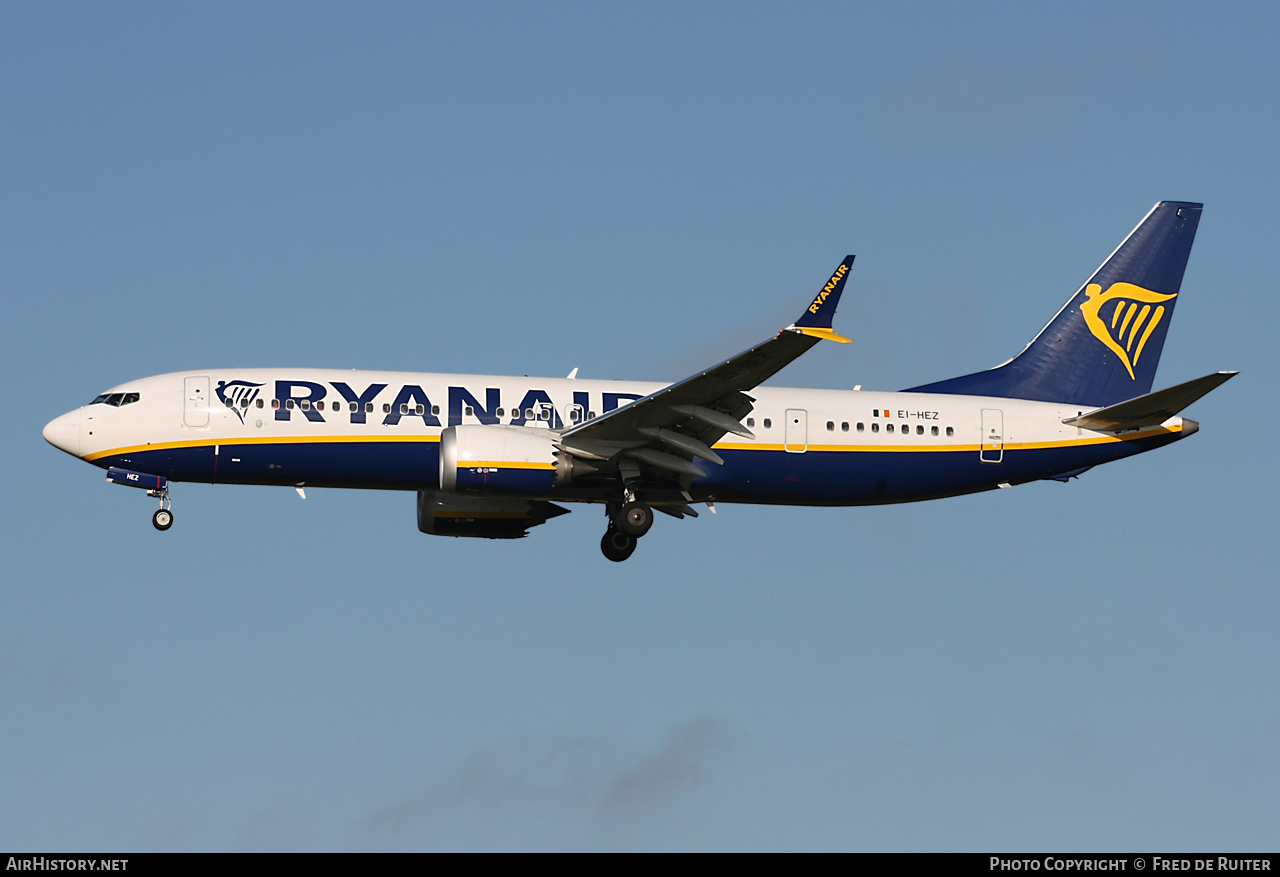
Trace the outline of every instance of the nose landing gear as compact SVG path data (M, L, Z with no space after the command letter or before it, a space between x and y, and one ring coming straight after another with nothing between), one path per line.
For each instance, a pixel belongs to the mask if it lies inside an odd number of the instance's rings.
M160 507L153 515L152 520L153 526L160 531L166 531L172 526L174 518L171 508L171 501L166 483L164 487L147 491L147 495L159 499Z
M174 517L171 508L171 501L169 493L169 483L167 477L128 470L110 466L107 471L107 483L115 483L146 490L148 496L159 500L160 509L153 515L152 524L158 531L167 531L172 525Z

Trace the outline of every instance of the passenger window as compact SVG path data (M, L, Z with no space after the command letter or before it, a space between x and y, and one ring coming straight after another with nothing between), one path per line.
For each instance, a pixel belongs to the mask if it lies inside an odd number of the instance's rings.
M496 409L496 416L500 418L504 416L504 409L500 407Z
M871 430L874 434L879 432L879 423L873 422L871 426Z
M383 403L383 410L384 414L391 412L391 407L390 403Z
M320 401L316 403L316 409L322 412L325 408L325 404L324 401Z
M767 429L771 427L771 419L766 417L763 421L763 427Z
M286 410L292 410L295 406L294 399L287 399L285 403Z
M587 419L594 419L596 415L594 411L589 411L587 415Z
M433 415L439 415L440 409L438 405L433 405L431 411ZM418 406L419 410L418 411L419 415L423 413L422 406Z
M953 427L949 426L946 429L946 435L949 437L954 435Z
M374 408L372 401L365 404L365 409L366 413L372 413Z
M300 401L301 409L304 411L310 410L310 399L305 399Z
M924 427L921 425L917 425L916 430L916 435L924 435Z
M864 432L864 422L858 422L855 429L859 432Z
M262 409L264 406L264 399L258 398L255 403L257 408Z
M424 414L425 410L423 405L420 404L415 407L415 414L419 416Z
M464 410L465 416L474 416L474 411L471 406L467 406ZM435 406L433 406L433 414L434 412Z
M827 421L826 427L828 431L834 431L835 425L833 421Z
M893 433L895 430L894 424L889 422L886 426L886 431L889 433Z
M353 401L349 403L349 412L358 412L358 403Z
M399 412L402 416L408 414L408 407L407 403L401 403L399 408Z
M931 429L931 435L935 436L939 436L939 430L937 426L933 426Z
M842 432L848 432L850 428L849 422L841 422L841 428Z
M747 419L747 427L755 427L755 420L752 416Z
M272 399L272 409L279 409L280 403L278 399Z

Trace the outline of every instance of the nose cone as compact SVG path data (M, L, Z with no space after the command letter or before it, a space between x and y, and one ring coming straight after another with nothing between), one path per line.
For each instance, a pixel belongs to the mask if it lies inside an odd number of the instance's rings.
M74 456L80 457L80 412L76 410L63 415L53 420L46 425L43 431L44 438L55 447Z

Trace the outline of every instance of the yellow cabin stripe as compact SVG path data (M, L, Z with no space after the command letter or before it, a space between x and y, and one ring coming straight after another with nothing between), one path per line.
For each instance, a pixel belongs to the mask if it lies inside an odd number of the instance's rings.
M207 447L218 445L238 446L242 445L344 443L439 443L440 435L369 435L365 436L303 436L281 437L229 437L212 440L208 439L153 443L106 450L87 455L84 459L91 462L104 457L149 451Z
M90 462L107 457L152 451L200 447L279 444L415 443L439 443L439 435L418 435L406 436L370 435L356 436L229 437L213 441L208 439L147 444L111 449L86 455L83 459ZM927 436L910 436L911 444L861 444L857 445L807 444L807 452L969 452L981 449L980 444L932 444ZM1135 440L1165 433L1183 431L1180 423L1169 428L1158 427L1118 436L1100 435L1045 442L1004 442L1003 447L1007 450L1051 449ZM465 468L493 468L554 469L554 463L498 461L461 461ZM785 451L785 445L759 442L717 442L712 448L722 450Z
M458 460L459 468L488 468L511 469L554 470L556 464L547 462L484 461Z
M928 443L929 436L910 436L911 441L919 440L919 444L881 444L841 445L809 444L806 449L811 452L968 452L980 450L981 444L936 444ZM1100 435L1064 440L1041 442L1003 442L1005 450L1028 450L1073 447L1133 440L1171 432L1182 432L1181 424L1168 428L1159 427L1126 434L1122 436ZM712 448L719 450L748 450L785 451L785 445L742 442L718 442Z

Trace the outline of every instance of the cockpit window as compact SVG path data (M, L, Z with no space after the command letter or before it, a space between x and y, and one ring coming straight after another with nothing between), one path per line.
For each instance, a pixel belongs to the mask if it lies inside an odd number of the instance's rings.
M114 407L118 407L136 402L140 400L140 394L136 392L130 393L121 393L101 394L94 399L90 404L106 404Z

